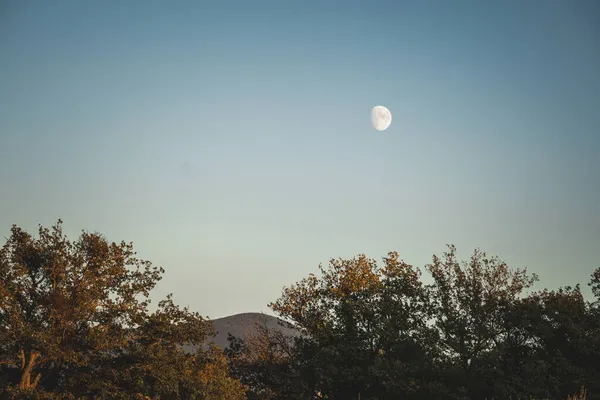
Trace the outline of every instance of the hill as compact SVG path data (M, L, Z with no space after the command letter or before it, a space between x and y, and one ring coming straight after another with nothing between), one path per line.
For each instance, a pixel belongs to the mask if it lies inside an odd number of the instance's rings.
M213 342L223 349L228 347L229 343L227 339L229 333L236 337L243 339L245 335L256 331L256 325L265 326L270 330L279 331L288 336L297 336L301 333L290 325L280 320L276 317L260 313L242 313L212 320L213 325L216 335L207 339L207 343ZM192 346L184 345L184 350L192 352L195 350Z

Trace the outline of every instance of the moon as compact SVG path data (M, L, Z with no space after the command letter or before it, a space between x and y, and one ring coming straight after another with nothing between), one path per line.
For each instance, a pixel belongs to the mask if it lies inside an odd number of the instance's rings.
M390 111L386 107L379 105L372 108L371 114L371 118L373 127L378 131L383 131L387 129L390 125L392 121L392 116Z

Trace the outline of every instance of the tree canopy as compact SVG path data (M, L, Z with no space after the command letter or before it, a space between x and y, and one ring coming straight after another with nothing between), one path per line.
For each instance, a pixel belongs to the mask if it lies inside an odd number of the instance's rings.
M109 243L102 235L83 231L77 241L70 242L62 232L60 219L51 229L40 227L37 239L17 226L12 226L11 235L0 251L0 357L4 374L14 376L6 384L5 391L9 396L41 395L46 392L58 397L93 398L137 398L140 394L158 398L211 398L238 399L244 398L244 388L236 381L228 377L228 367L219 349L200 350L194 355L184 353L180 344L187 343L201 347L212 325L198 314L175 306L170 295L160 303L154 313L148 311L150 293L160 279L164 270L136 257L132 243Z
M67 240L60 220L50 228L40 227L36 237L14 225L0 252L0 399L122 399L273 400L316 399L345 400L533 398L540 399L564 399L585 387L578 397L600 398L600 267L592 272L589 284L595 297L586 301L579 285L532 291L538 278L524 269L516 269L476 248L467 261L459 262L454 245L421 270L405 262L392 251L379 262L362 254L350 259L334 259L297 283L284 287L280 298L268 305L282 320L296 328L301 335L289 337L262 324L242 338L231 337L227 350L206 343L213 332L212 324L197 312L176 305L171 294L159 302L155 311L149 311L150 295L165 270L137 257L131 242L110 242L100 234L83 231L74 242Z
M425 266L433 283L422 284L420 270L399 259L398 253L390 252L381 265L363 255L348 260L332 259L327 268L319 265L320 277L312 274L295 284L284 288L281 298L269 305L280 317L293 322L307 336L296 340L297 370L309 384L306 395L317 392L326 393L329 399L359 398L363 399L432 398L478 399L483 398L563 398L585 386L590 394L600 395L600 370L596 364L600 346L598 302L585 302L578 286L526 293L539 278L523 269L512 269L498 258L476 249L467 262L457 261L455 246L450 246L441 258L434 255L431 263ZM598 296L600 269L595 271L590 283Z

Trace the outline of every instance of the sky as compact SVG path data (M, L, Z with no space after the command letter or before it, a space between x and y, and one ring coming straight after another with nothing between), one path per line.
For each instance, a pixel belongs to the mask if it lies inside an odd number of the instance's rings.
M74 240L82 230L102 232L110 241L133 241L139 256L167 270L152 297L155 302L172 292L176 303L213 318L244 312L269 312L266 304L279 298L282 288L302 279L332 258L349 258L363 253L378 260L394 249L407 262L421 268L453 243L464 260L477 248L540 276L539 289L581 283L587 296L590 273L600 265L600 6L597 1L334 1L323 0L117 1L1 1L0 6L0 232L6 238L13 223L34 233L39 223L48 227L61 218L68 236ZM394 115L390 128L381 133L371 127L371 107L382 104Z

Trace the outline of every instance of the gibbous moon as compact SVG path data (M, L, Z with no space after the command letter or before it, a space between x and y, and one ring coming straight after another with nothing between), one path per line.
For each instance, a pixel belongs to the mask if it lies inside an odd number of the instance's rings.
M387 129L390 125L392 121L392 116L390 111L386 107L378 105L378 106L373 107L371 114L372 124L374 128L378 131L383 131Z

